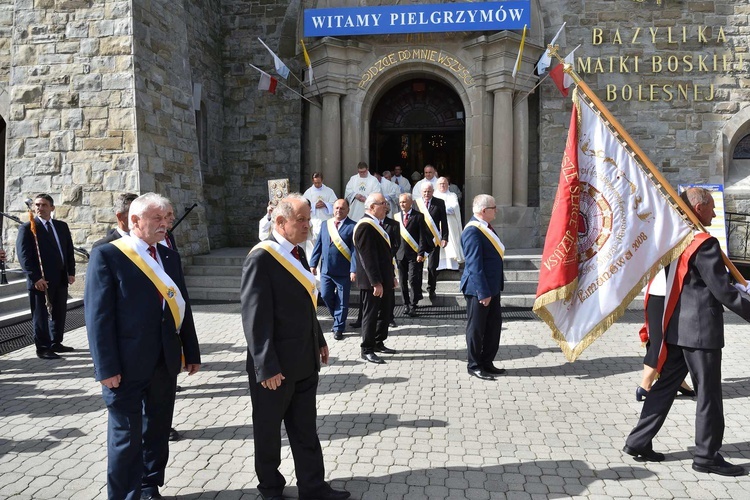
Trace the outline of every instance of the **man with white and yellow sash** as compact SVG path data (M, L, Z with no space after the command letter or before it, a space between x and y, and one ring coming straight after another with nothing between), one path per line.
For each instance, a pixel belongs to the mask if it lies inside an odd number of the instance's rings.
M469 374L483 380L495 380L495 376L503 374L505 370L494 366L493 361L498 351L502 325L501 306L500 301L503 288L503 261L505 248L491 225L496 215L496 200L490 195L480 194L473 199L473 216L464 228L461 241L465 257L465 267L459 286L467 301L467 319L466 336Z
M446 207L445 202L441 199L434 197L434 189L432 184L428 182L423 184L421 188L421 198L416 200L416 204L418 209L424 216L425 221L431 237L429 247L428 270L428 285L427 287L430 299L433 303L436 299L436 286L441 249L448 245L449 231Z
M154 193L147 193L132 201L129 211L129 233L112 242L100 245L92 250L85 283L85 316L90 349L94 365L95 379L101 383L103 398L108 410L108 451L107 480L108 498L116 499L160 498L158 488L164 484L168 453L168 439L173 413L177 376L182 368L191 375L198 371L201 361L195 327L189 303L179 253L158 244L167 234L169 201Z
M368 196L365 201L365 214L356 225L353 238L356 254L356 283L364 293L362 320L362 334L361 353L362 359L375 364L385 363L375 352L391 354L397 352L383 345L388 335L388 328L392 318L394 296L392 292L396 285L390 237L381 224L386 216L387 201L381 193L375 193Z
M316 282L301 245L306 241L310 229L311 209L302 194L294 193L280 200L272 214L274 225L270 238L256 245L249 253L244 263L241 284L241 316L248 348L247 367L253 412L254 462L259 491L264 499L282 499L286 480L278 470L281 462L281 424L285 426L295 464L299 497L341 500L349 497L349 492L333 490L325 480L325 467L316 425L316 396L320 366L328 362L329 351L316 315L317 301Z
M432 240L432 236L426 226L423 214L413 209L413 202L411 193L404 193L399 196L399 205L402 211L394 215L395 220L399 223L402 242L397 252L396 257L402 296L405 306L405 314L411 317L417 316L416 310L419 301L423 298L422 285L423 264Z
M333 205L333 217L322 224L321 229L310 259L310 271L316 276L318 263L321 269L320 281L321 285L321 294L333 318L332 330L335 340L342 340L348 314L351 283L355 278L356 268L356 262L353 257L354 247L352 240L355 222L348 218L349 204L345 199L337 199Z

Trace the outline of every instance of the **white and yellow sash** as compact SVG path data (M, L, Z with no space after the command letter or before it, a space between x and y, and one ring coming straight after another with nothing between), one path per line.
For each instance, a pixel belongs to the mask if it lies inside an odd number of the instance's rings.
M395 215L398 216L400 230L400 234L403 240L407 242L407 243L414 251L414 252L418 253L418 246L416 242L412 236L408 231L403 223L404 213L400 212Z
M129 236L124 236L111 243L116 247L137 266L156 287L166 302L172 315L178 332L184 319L186 306L185 301L178 287L162 267L145 251L138 248L133 237Z
M423 214L428 227L433 236L433 242L435 246L440 246L441 233L438 228L434 220L429 212L423 199L420 198L415 201L418 207Z
M504 255L505 248L497 235L486 226L477 221L471 221L467 223L466 228L471 227L469 226L475 227L481 231L490 241L502 259Z
M341 237L335 224L335 220L332 218L327 220L328 231L332 242L344 257L351 263L351 252L350 250Z
M363 224L368 224L375 228L381 236L385 239L389 246L391 245L390 239L388 235L382 227L369 216L363 216L357 223L355 227L354 232L353 239L356 239L357 229Z
M257 250L264 250L274 257L305 289L308 293L311 299L314 308L317 308L317 298L318 294L315 277L306 269L302 265L292 254L284 250L276 241L267 240L259 243L252 248L249 253L250 254Z

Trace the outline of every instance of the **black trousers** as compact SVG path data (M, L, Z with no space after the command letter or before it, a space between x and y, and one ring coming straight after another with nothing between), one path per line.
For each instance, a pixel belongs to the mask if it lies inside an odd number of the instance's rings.
M393 309L393 304L395 297L392 289L384 289L382 297L375 297L371 288L364 291L364 300L362 306L362 337L361 350L362 354L374 352L375 345L383 342L387 339L389 323L392 321Z
M722 354L720 349L705 350L682 347L667 343L667 358L663 367L660 377L650 390L645 402L638 422L628 437L626 443L632 448L642 450L652 450L652 441L664 423L676 396L677 390L689 371L694 382L697 399L696 410L694 463L701 465L709 465L714 464L723 439L725 424L724 420L721 381L721 362Z
M437 276L438 274L437 268L439 264L440 258L440 253L442 249L439 244L430 252L428 262L428 285L427 289L429 294L435 293L436 289Z
M324 462L316 425L316 394L318 382L317 372L307 378L297 381L284 380L279 388L275 390L264 389L251 375L249 384L253 410L252 416L254 440L255 468L259 483L258 488L263 496L280 496L286 483L285 477L277 470L281 462L281 424L284 424L294 460L298 488L300 496L313 496L326 490Z
M66 281L65 285L50 286L48 289L48 294L52 307L52 312L51 317L48 313L44 292L36 290L28 290L29 295L33 326L34 330L34 339L37 350L49 349L54 344L62 344L67 310L68 287Z
M498 351L502 325L502 320L500 298L500 293L492 297L488 306L483 306L476 296L466 295L467 307L467 322L466 333L468 369L473 370L491 366Z
M401 291L405 305L417 304L423 298L421 286L422 286L423 262L418 262L416 260L406 259L397 262ZM409 293L409 287L412 291L412 294Z
M151 378L138 381L122 380L119 388L111 389L102 386L102 395L108 410L108 422L107 445L108 452L107 479L108 499L113 500L139 500L142 491L154 492L159 486L163 486L165 479L165 471L169 454L169 443L168 438L172 421L175 400L176 378L170 375L162 355Z

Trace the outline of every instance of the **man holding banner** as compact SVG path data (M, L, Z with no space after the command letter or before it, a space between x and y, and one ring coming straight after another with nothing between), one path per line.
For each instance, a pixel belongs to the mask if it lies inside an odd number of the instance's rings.
M494 366L493 361L498 351L502 325L500 298L503 287L503 268L504 246L490 224L495 219L497 208L493 196L483 194L475 196L472 207L474 215L465 227L461 240L465 255L465 268L459 285L467 301L467 321L466 334L469 374L483 380L495 380L495 376L503 374L505 370Z
M315 275L319 261L321 268L321 294L333 318L333 325L332 329L335 340L342 340L348 313L351 282L355 279L356 263L353 257L354 246L352 240L355 223L347 217L349 210L349 203L344 199L337 199L333 205L333 211L334 217L322 224L320 235L317 240L310 261L310 271Z
M728 463L718 452L722 444L724 425L721 379L721 351L724 346L723 305L750 322L750 297L745 286L737 285L738 290L730 284L718 240L705 233L699 233L675 263L670 266L667 282L664 317L665 333L657 367L661 375L648 394L638 422L628 437L623 452L633 456L639 456L649 461L661 461L665 458L663 454L653 451L652 442L665 421L678 389L688 372L694 381L697 395L695 448L692 468L698 472L737 476L745 474L745 468ZM683 199L687 202L704 226L710 226L714 215L714 201L709 191L702 188L691 188L683 193Z

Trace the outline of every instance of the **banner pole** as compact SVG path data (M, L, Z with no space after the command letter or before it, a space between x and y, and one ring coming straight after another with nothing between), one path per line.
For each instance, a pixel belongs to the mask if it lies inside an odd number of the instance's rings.
M564 69L574 80L578 86L597 109L611 125L622 139L633 151L666 192L696 227L702 231L708 232L693 211L684 201L642 150L591 89L567 63ZM722 250L722 256L724 263L736 281L746 286L747 282L736 267Z

